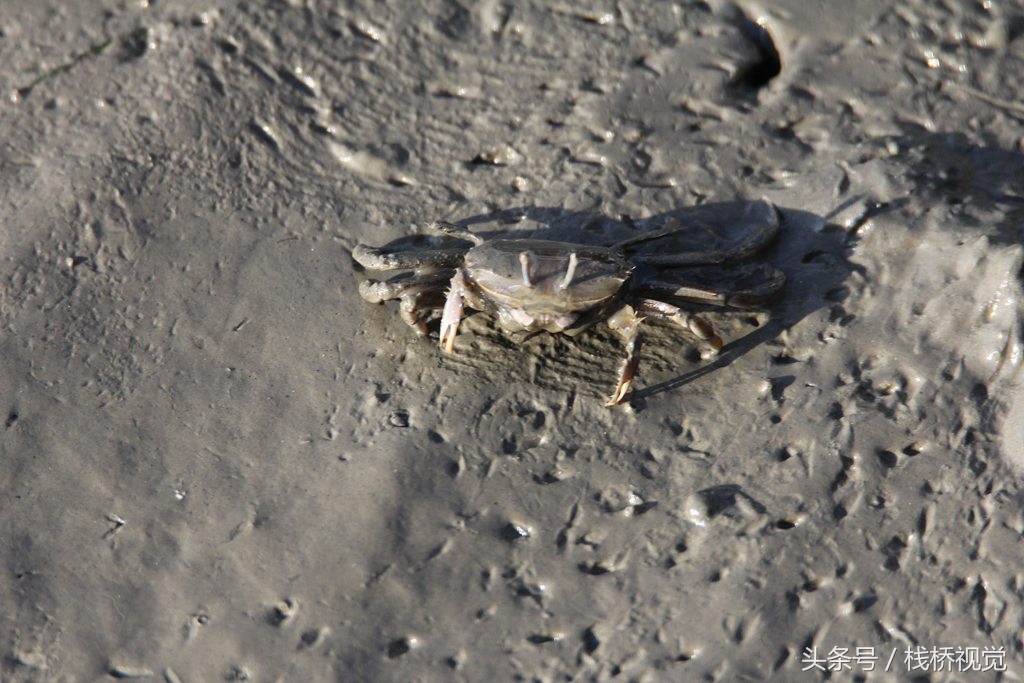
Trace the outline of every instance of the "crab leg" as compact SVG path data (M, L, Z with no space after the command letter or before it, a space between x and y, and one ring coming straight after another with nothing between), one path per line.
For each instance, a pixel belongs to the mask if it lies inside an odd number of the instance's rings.
M644 317L638 316L630 305L624 305L607 320L609 327L617 333L623 341L627 353L620 366L618 383L615 390L605 405L611 407L621 402L629 390L636 373L639 361L639 352L641 344L638 329Z
M439 344L442 349L448 353L454 353L454 341L463 312L463 300L466 294L466 285L461 270L455 273L450 282L450 286L444 306L441 324Z
M369 303L378 303L399 298L409 291L425 291L430 288L441 289L445 283L449 281L453 273L451 269L441 271L421 274L409 273L404 273L385 281L378 282L366 280L359 283L359 292L361 297Z
M427 317L422 312L439 309L444 305L444 298L443 291L437 288L425 286L424 287L410 290L402 294L400 298L400 314L404 322L414 329L418 335L423 336L427 334Z
M681 223L678 218L672 218L667 222L665 226L659 229L647 232L616 242L612 246L616 248L624 249L633 245L658 239L680 232L691 227L690 225Z
M645 294L653 295L668 296L690 303L725 306L729 295L722 292L691 285L675 283L661 280L644 280L639 286L640 290Z
M446 249L411 251L391 251L381 248L358 245L353 249L352 254L354 260L365 268L372 270L410 269L420 267L454 267L460 265L465 254L465 249Z
M690 265L706 265L735 262L749 258L767 245L778 233L780 226L778 209L772 204L766 203L770 210L768 219L753 228L745 238L728 249L678 253L664 253L636 254L630 258L634 262L655 265L681 266ZM665 228L624 240L613 246L620 248L626 248L638 243L659 239L684 230L693 229L693 226L681 223L677 220L673 220Z
M640 289L645 293L670 297L690 303L746 308L759 306L784 286L786 279L784 273L768 266L761 266L765 276L762 282L745 289L729 289L725 291L710 288L697 283L680 283L656 279L648 279L641 282Z
M699 316L686 314L678 307L668 303L652 299L642 299L637 302L638 309L647 316L670 321L677 325L706 344L701 351L701 357L706 359L717 354L723 346L723 342L708 322Z
M483 243L484 239L478 235L472 233L466 228L449 222L441 221L436 221L425 226L429 231L453 236L470 241L475 245L479 245Z

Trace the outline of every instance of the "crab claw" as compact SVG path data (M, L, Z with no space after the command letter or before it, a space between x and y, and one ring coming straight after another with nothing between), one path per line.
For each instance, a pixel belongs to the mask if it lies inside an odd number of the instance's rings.
M611 407L620 403L629 391L639 363L640 340L639 329L644 317L636 314L635 310L630 305L625 305L608 319L608 326L619 335L625 347L626 355L620 366L618 383L615 390L605 405Z
M454 353L454 340L457 333L458 322L448 324L442 322L439 344L440 348L447 353L451 354Z
M451 280L449 289L443 310L440 332L439 347L448 353L454 353L454 341L463 312L463 301L465 293L465 283L461 271L457 271Z
M631 387L632 383L632 377L621 379L614 393L605 403L605 407L613 407L619 404L627 394Z

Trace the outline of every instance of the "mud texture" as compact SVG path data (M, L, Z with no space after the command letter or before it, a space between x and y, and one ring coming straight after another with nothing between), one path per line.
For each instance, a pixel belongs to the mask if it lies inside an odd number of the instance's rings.
M579 11L573 3L167 2L10 2L0 15L0 661L5 681L674 681L1014 681L1024 676L1024 413L1021 274L1024 232L1024 56L1024 12L1012 2L604 2ZM697 214L728 228L728 211L765 196L783 211L781 237L766 255L790 280L771 312L717 314L729 345L707 363L671 327L652 325L629 405L604 408L622 350L611 332L512 339L479 314L463 323L452 358L402 324L395 306L363 303L350 249L412 235L428 220L467 221L474 230L591 241ZM903 661L906 648L998 648L1006 672L921 672ZM809 649L823 658L836 648L874 648L876 669L804 670Z

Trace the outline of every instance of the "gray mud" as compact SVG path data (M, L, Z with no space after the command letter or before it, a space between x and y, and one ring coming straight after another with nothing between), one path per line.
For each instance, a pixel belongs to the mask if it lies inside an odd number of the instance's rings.
M856 660L833 680L1011 681L1024 677L1024 414L1021 273L1024 233L1024 43L1024 13L1012 3L926 2L841 4L722 2L564 4L244 2L57 2L9 3L0 17L0 671L3 681L98 681L122 678L177 681L819 681L805 654L873 647L875 670ZM729 343L721 357L705 363L669 328L651 326L635 393L627 406L604 408L621 350L609 332L512 340L479 314L464 323L452 358L402 324L395 305L364 304L349 251L357 244L385 245L432 220L473 220L473 229L594 239L699 210L711 215L765 196L783 211L782 235L766 256L790 278L771 315L724 314L715 319ZM928 673L905 662L906 648L995 648L1006 672Z

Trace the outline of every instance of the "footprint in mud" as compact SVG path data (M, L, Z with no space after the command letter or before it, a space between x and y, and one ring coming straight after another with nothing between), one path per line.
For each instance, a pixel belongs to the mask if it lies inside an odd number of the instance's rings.
M502 456L522 457L526 452L551 442L551 415L548 409L533 402L511 398L485 402L474 417L471 441L477 444L484 450Z
M363 394L356 404L352 414L354 424L352 438L356 444L366 445L375 437L386 432L414 428L414 412L395 401L392 394L379 385ZM430 434L440 436L433 430ZM431 440L436 442L432 435Z

